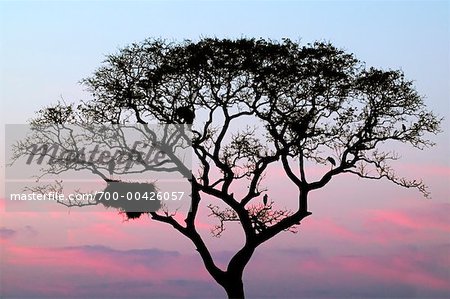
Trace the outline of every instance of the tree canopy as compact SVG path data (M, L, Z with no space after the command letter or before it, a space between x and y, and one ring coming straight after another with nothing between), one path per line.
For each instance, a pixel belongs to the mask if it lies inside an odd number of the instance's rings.
M426 134L439 132L440 119L425 107L423 98L400 70L384 70L368 67L353 55L326 42L317 42L305 45L286 39L275 41L263 39L229 39L203 38L198 41L170 42L164 40L150 39L126 47L109 56L91 77L81 80L93 97L77 105L58 104L42 109L34 122L74 123L78 122L119 124L126 123L148 124L153 123L192 124L192 144L196 165L189 180L192 184L192 197L191 210L185 214L185 223L180 223L171 214L150 213L152 219L168 223L192 241L202 257L208 271L225 290L230 298L243 297L242 274L256 247L281 232L291 229L310 213L307 206L309 193L324 187L335 176L346 173L369 179L385 179L406 188L416 188L426 196L430 195L422 181L397 176L389 162L400 158L393 150L394 142L404 143L420 149L433 145ZM220 236L227 221L237 221L242 225L246 243L231 259L226 269L219 269L197 230L195 220L204 195L215 199L218 203L209 206L212 215L221 221L213 233ZM299 191L295 198L284 198L298 203L295 210L276 210L269 196L261 205L261 198L268 193L261 184L271 164L280 167L286 175L286 184L292 184ZM312 180L308 169L314 164L330 165L320 178ZM237 192L236 186L247 186L246 192Z

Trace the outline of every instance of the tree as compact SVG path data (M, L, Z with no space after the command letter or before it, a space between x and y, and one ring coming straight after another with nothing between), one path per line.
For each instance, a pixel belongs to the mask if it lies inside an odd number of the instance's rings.
M303 46L286 38L280 42L261 39L226 39L204 38L197 42L187 41L176 43L152 39L123 48L118 53L108 56L101 67L90 77L82 81L94 97L77 106L60 104L42 109L34 122L39 123L62 123L82 121L89 123L132 123L147 124L151 122L177 124L192 123L192 150L198 166L187 178L192 184L192 196L191 209L184 216L184 223L177 221L173 214L156 211L148 213L153 220L169 224L177 231L192 241L200 255L208 272L225 290L229 298L244 298L243 273L257 247L283 231L295 230L302 220L312 214L308 209L308 197L314 191L323 188L337 175L352 174L367 179L385 179L405 188L415 188L425 195L430 194L421 180L409 180L397 175L389 162L399 158L390 148L393 142L405 143L421 150L434 144L423 135L439 132L440 119L426 109L423 100L401 71L368 68L353 56L329 43L318 42ZM218 267L197 228L196 221L200 205L206 196L215 199L217 204L209 205L210 213L220 221L212 233L218 237L223 233L228 221L240 222L246 242L233 256L224 270ZM286 183L293 184L298 191L298 197L284 199L297 202L294 210L278 209L262 184L267 168L273 165L281 167L287 176ZM308 170L316 164L327 166L322 176L315 180L310 178ZM246 192L237 192L236 186L247 185Z

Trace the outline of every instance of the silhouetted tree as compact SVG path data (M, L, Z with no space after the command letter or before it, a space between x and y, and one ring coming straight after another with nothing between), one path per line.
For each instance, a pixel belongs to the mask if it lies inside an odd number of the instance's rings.
M159 123L192 124L192 148L198 166L189 178L192 184L192 202L183 224L169 213L149 212L153 220L166 223L193 242L211 276L224 288L229 298L244 298L243 273L257 247L283 231L294 231L303 219L311 214L308 208L308 197L313 192L324 187L337 175L350 174L369 179L385 179L405 188L416 188L427 197L429 193L422 181L405 179L396 175L389 162L399 157L388 148L395 142L405 143L422 150L433 143L424 137L424 133L438 133L440 120L432 112L427 111L422 98L400 71L368 68L352 55L327 43L318 42L303 46L288 39L279 42L261 39L224 39L204 38L197 42L175 43L152 39L126 47L115 54L108 56L102 66L89 78L82 80L94 98L77 106L60 104L42 110L35 121L61 123L81 120L91 123ZM224 270L218 267L197 228L195 221L204 197L214 198L218 204L209 204L210 215L217 217L219 224L213 228L213 235L221 236L228 221L240 222L246 242L233 256ZM269 165L279 165L286 174L286 183L296 187L299 195L294 198L269 193L261 184ZM322 176L313 180L307 175L310 167L318 164L327 165ZM277 201L295 201L297 208L292 210L274 208ZM248 187L245 192L241 192L243 183Z

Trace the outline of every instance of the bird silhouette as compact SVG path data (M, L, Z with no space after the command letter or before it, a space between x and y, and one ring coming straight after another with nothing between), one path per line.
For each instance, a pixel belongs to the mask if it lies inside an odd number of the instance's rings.
M402 124L402 130L405 131L406 131L406 127L405 124Z
M335 162L334 158L330 157L327 157L327 160L334 166L336 166L336 160Z
M268 200L268 196L266 193L263 197L263 202L264 206L267 206Z
M112 158L108 163L108 169L111 179L112 177L113 176L116 164L114 160Z

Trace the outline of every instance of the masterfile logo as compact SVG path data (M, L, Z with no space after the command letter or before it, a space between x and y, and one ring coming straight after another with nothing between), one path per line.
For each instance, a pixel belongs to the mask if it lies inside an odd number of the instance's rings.
M151 212L162 208L167 209L173 205L175 209L189 202L191 190L192 162L191 137L190 126L169 124L157 125L78 125L54 124L38 125L6 125L6 149L8 166L6 170L6 209L19 211L52 209L56 202L68 206L82 206L101 205L127 212Z

